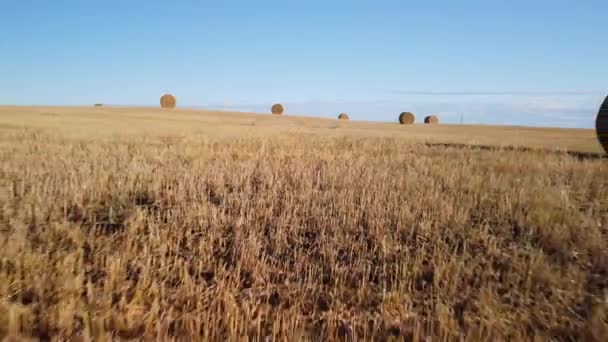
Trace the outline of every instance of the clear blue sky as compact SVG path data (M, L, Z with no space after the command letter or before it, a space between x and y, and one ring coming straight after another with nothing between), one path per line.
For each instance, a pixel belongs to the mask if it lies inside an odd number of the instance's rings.
M513 0L445 1L167 1L147 0L57 1L0 0L0 104L90 105L97 102L128 105L157 105L159 96L166 91L177 94L179 105L264 111L275 101L283 102L290 113L332 117L343 111L349 112L354 119L393 121L401 110L415 111L419 116L438 112L445 122L490 123L577 127L592 127L597 109L608 90L608 1Z

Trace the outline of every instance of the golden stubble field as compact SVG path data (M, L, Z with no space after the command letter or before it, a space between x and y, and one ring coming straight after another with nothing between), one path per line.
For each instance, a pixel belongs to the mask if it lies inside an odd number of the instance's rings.
M179 110L116 108L1 107L0 118L0 336L12 340L27 338L74 340L368 340L517 340L545 339L601 341L608 335L608 160L602 158L593 131L507 127L399 125L293 117Z

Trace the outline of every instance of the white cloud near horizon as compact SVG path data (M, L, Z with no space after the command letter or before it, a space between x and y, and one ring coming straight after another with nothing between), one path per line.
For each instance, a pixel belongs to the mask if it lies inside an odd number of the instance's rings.
M516 91L441 91L399 90L393 89L388 89L387 92L392 94L401 95L439 96L507 96L572 96L591 95L595 95L602 92L592 91L526 91L524 90Z
M335 117L341 112L348 112L353 120L384 121L394 122L401 111L411 111L416 113L420 122L425 115L438 114L443 123L460 123L461 119L466 124L489 124L584 128L593 128L597 112L605 96L594 92L516 92L470 92L466 93L452 92L439 92L422 96L416 93L395 95L375 100L339 101L317 100L284 102L287 113L325 117ZM268 112L270 104L208 104L206 108L260 112Z

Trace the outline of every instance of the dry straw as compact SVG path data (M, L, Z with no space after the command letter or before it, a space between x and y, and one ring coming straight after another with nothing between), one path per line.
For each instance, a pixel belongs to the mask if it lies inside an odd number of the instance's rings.
M413 124L415 121L415 116L413 113L409 112L404 112L400 114L399 119L400 124Z
M162 108L175 108L176 106L176 97L170 94L166 94L160 97L160 104Z
M426 124L438 124L439 122L439 121L438 117L434 115L430 115L430 116L425 117L424 122Z
M608 153L608 96L607 96L599 110L596 120L596 131L598 139L604 150Z
M339 114L338 119L343 120L349 120L349 118L348 114L344 113L340 113L342 114Z
M272 114L278 115L282 115L284 111L284 108L282 104L277 104L279 103L272 105L271 110Z

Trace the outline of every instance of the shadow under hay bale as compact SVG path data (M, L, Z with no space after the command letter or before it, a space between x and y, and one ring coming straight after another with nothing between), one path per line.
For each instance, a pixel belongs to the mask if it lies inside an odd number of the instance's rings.
M160 106L163 108L175 108L176 106L176 97L170 94L164 94L160 99Z
M434 115L430 115L430 116L425 117L424 122L426 124L438 124L439 122L439 121L438 117Z
M338 119L343 120L349 120L349 118L348 114L344 113L340 113L342 114L339 114Z
M274 104L271 108L271 113L277 115L282 115L284 111L284 108L282 104Z
M402 124L413 124L415 121L415 116L413 113L409 112L402 112L399 117L399 123Z
M608 96L607 96L599 110L596 120L596 131L598 139L604 150L604 151L608 153Z

